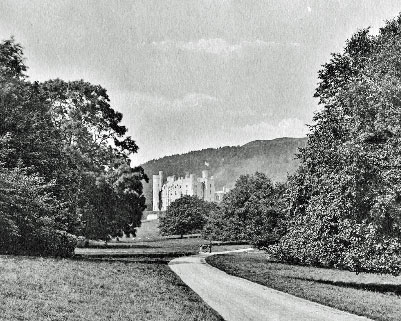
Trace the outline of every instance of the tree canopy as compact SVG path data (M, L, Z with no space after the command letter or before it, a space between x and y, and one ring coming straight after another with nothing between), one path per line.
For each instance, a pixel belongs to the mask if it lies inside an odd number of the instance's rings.
M210 211L214 206L213 204L204 201L195 196L184 195L170 204L167 209L164 215L160 218L160 222L159 226L160 230L163 235L180 235L181 237L185 234L188 234L200 232Z
M204 230L205 237L213 239L229 241L251 241L255 246L262 247L276 243L280 238L284 231L284 227L283 223L285 206L283 194L285 189L283 184L274 185L270 179L264 174L256 172L254 175L242 175L236 182L235 186L229 193L225 195L218 209L214 210L210 216Z
M0 43L0 139L0 174L4 188L0 208L0 219L3 224L2 243L17 238L16 244L24 244L32 234L23 223L32 221L35 226L32 230L41 231L55 242L66 233L104 239L123 233L135 234L135 228L139 226L145 202L142 190L142 181L147 181L147 177L141 167L131 168L129 156L138 151L137 145L127 133L127 128L121 124L122 114L112 109L106 89L98 85L94 85L82 80L66 82L60 79L50 80L42 83L29 81L25 73L27 69L21 45L12 38ZM35 225L44 222L45 230ZM17 190L17 183L26 187Z
M288 260L301 263L345 268L349 269L397 273L401 272L400 247L401 225L401 182L400 178L401 150L401 57L401 16L386 23L377 36L370 35L368 29L360 30L347 42L343 53L334 55L319 73L320 82L315 95L319 98L322 109L315 115L307 145L300 153L301 166L291 179L289 192L291 204L292 223L288 233L282 240L278 249L280 255Z

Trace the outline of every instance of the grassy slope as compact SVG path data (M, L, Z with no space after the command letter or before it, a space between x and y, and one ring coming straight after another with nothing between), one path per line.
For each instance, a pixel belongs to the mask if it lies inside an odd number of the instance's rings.
M112 262L97 262L0 256L0 319L5 321L24 320L34 321L51 320L94 320L222 320L219 316L202 302L200 298L182 283L165 264L151 264Z
M233 275L245 278L278 290L356 314L363 315L376 320L395 321L401 320L401 277L388 276L362 273L358 275L352 272L308 267L296 266L270 262L264 253L243 253L241 254L218 255L207 258L208 263Z
M137 230L136 239L147 239L156 238L160 237L160 235L158 227L159 223L159 219L155 219L157 220L146 221L142 221L141 225Z

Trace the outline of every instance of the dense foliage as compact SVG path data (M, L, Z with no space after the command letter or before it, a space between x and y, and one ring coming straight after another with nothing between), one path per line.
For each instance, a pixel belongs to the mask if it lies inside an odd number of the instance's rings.
M169 205L164 215L160 219L159 229L162 235L180 235L181 237L185 234L199 233L202 229L209 214L215 207L215 205L200 199L195 196L184 195L184 196L176 200Z
M265 247L269 245L277 243L285 229L284 217L285 209L285 199L284 197L285 185L281 184L274 185L271 181L265 174L256 172L254 175L242 175L237 181L234 188L230 192L224 196L222 203L211 213L203 232L205 237L216 240L233 241L249 241L257 247Z
M66 82L59 79L47 81L43 83L30 82L25 74L26 68L22 48L13 38L0 43L0 177L1 181L0 210L0 251L13 253L26 252L47 255L70 255L76 241L71 234L103 239L123 233L135 233L135 227L139 226L145 201L142 191L142 180L148 180L142 168L131 168L129 158L138 148L133 140L126 134L127 128L121 125L122 115L110 107L106 90L100 86L81 81Z
M325 64L319 74L320 82L316 92L323 110L316 114L307 145L300 154L301 166L292 179L289 190L292 219L288 233L283 237L275 252L279 257L293 262L350 269L394 273L401 273L401 121L401 16L394 20L388 21L377 36L369 36L369 30L360 30L348 41L342 54L334 54L329 63Z
M51 190L54 185L50 183L46 184L43 179L35 175L27 175L25 171L19 168L8 170L0 167L0 253L12 253L39 254L61 256L69 256L73 253L76 241L75 236L59 230L55 220L58 214L62 209L57 199L51 194ZM58 246L64 243L63 249Z

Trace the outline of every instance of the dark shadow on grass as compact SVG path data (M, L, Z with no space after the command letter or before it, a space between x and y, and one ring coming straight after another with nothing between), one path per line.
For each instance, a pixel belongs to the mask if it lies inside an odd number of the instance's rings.
M399 296L401 295L401 285L395 284L366 283L348 282L341 281L323 280L318 280L310 278L290 277L289 278L302 280L305 281L313 282L331 285L348 288L352 288L360 290L365 290L374 292L385 293L390 293L395 294Z
M84 258L80 257L82 258L74 258L74 260L86 261L97 262L108 262L112 263L116 262L125 263L131 263L152 264L159 264L166 265L170 262L171 258L137 258L133 257L129 258L115 258L111 257L95 258L90 258L88 257Z
M112 261L134 262L145 263L159 263L166 264L175 258L186 256L194 254L193 252L171 252L169 253L134 253L136 254L129 253L91 254L78 254L74 255L73 260Z
M159 246L155 246L139 244L129 243L113 243L109 244L93 244L83 248L92 249L139 249L156 248L160 248Z

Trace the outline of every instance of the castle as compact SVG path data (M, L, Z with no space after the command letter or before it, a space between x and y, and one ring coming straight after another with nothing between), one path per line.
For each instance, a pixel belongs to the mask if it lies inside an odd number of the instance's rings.
M166 182L164 182L164 178L163 171L159 171L159 175L153 175L153 211L165 211L170 204L184 195L197 196L197 197L206 201L212 202L216 201L216 197L215 186L213 176L210 178L207 170L203 170L201 178L193 174L186 173L185 177L168 176Z

